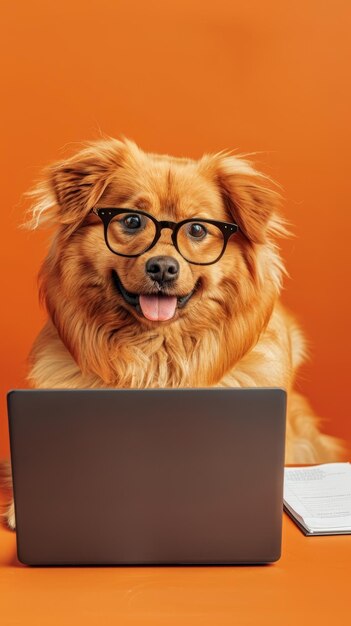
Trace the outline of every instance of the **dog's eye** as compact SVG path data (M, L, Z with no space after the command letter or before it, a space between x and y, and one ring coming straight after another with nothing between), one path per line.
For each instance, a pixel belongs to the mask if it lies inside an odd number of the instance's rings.
M135 230L140 228L141 226L141 220L139 216L137 215L130 215L126 217L125 217L123 221L124 224L127 229L131 230Z
M188 229L188 234L193 238L198 240L202 239L206 236L207 232L206 228L202 225L198 223L190 223Z

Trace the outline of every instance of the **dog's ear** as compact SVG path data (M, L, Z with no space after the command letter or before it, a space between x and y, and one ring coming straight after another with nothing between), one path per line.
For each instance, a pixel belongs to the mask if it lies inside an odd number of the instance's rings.
M273 187L271 180L266 176L256 171L249 162L242 158L220 154L218 155L206 155L202 160L203 167L215 182L220 192L225 206L239 227L241 232L253 243L264 243L270 233L280 235L288 234L283 219L278 216L278 211L281 201L281 196Z
M32 205L30 211L30 218L26 225L32 229L45 224L49 225L58 224L64 225L70 233L77 228L96 204L115 174L118 167L122 166L127 154L137 146L127 140L105 139L88 143L86 148L68 159L57 162L44 170L42 180L27 194L32 200Z
M106 159L103 152L97 150L90 154L78 155L66 162L56 163L49 172L49 179L57 201L58 213L59 221L64 224L79 223L90 211L95 206L109 182L111 173L113 166L117 167L117 162L113 163Z

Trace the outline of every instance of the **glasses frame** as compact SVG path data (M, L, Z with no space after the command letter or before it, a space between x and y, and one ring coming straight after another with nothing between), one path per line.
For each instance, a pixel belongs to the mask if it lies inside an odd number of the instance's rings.
M230 237L239 230L239 226L235 223L225 222L211 219L195 218L186 219L179 222L167 221L160 221L150 214L144 211L136 209L107 207L101 208L93 207L92 212L100 218L104 226L104 236L105 242L109 250L116 255L131 258L139 257L154 247L158 241L161 235L163 229L169 229L172 231L171 236L172 242L178 253L188 262L195 265L210 265L219 261L223 255L225 251ZM154 238L150 245L142 252L135 254L125 254L114 251L109 243L107 234L109 225L114 216L124 213L129 213L146 216L154 223L156 230ZM223 236L223 247L221 252L215 260L203 263L199 262L191 261L185 257L179 249L177 241L177 235L180 229L184 224L191 223L200 223L215 225L220 230Z

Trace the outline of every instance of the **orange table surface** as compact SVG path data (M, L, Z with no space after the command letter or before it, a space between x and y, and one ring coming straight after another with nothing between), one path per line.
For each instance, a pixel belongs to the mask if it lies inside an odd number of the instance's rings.
M261 566L185 567L91 567L32 568L17 562L15 534L4 528L0 528L0 623L4 626L33 624L37 626L66 625L122 625L183 626L235 624L242 626L250 624L275 626L340 624L351 624L351 536L305 537L284 513L283 528L283 557L275 564Z

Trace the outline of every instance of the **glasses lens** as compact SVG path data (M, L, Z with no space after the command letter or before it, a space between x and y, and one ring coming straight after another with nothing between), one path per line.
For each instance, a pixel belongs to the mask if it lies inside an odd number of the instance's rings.
M125 255L137 255L142 253L151 245L156 233L156 227L154 223L151 219L144 215L129 211L124 212L113 217L108 226L107 235L108 242L110 247L114 252Z
M177 242L179 250L184 258L191 262L198 263L212 263L221 255L224 244L223 236L221 230L216 226L207 222L198 221L194 221L183 224L177 234Z

